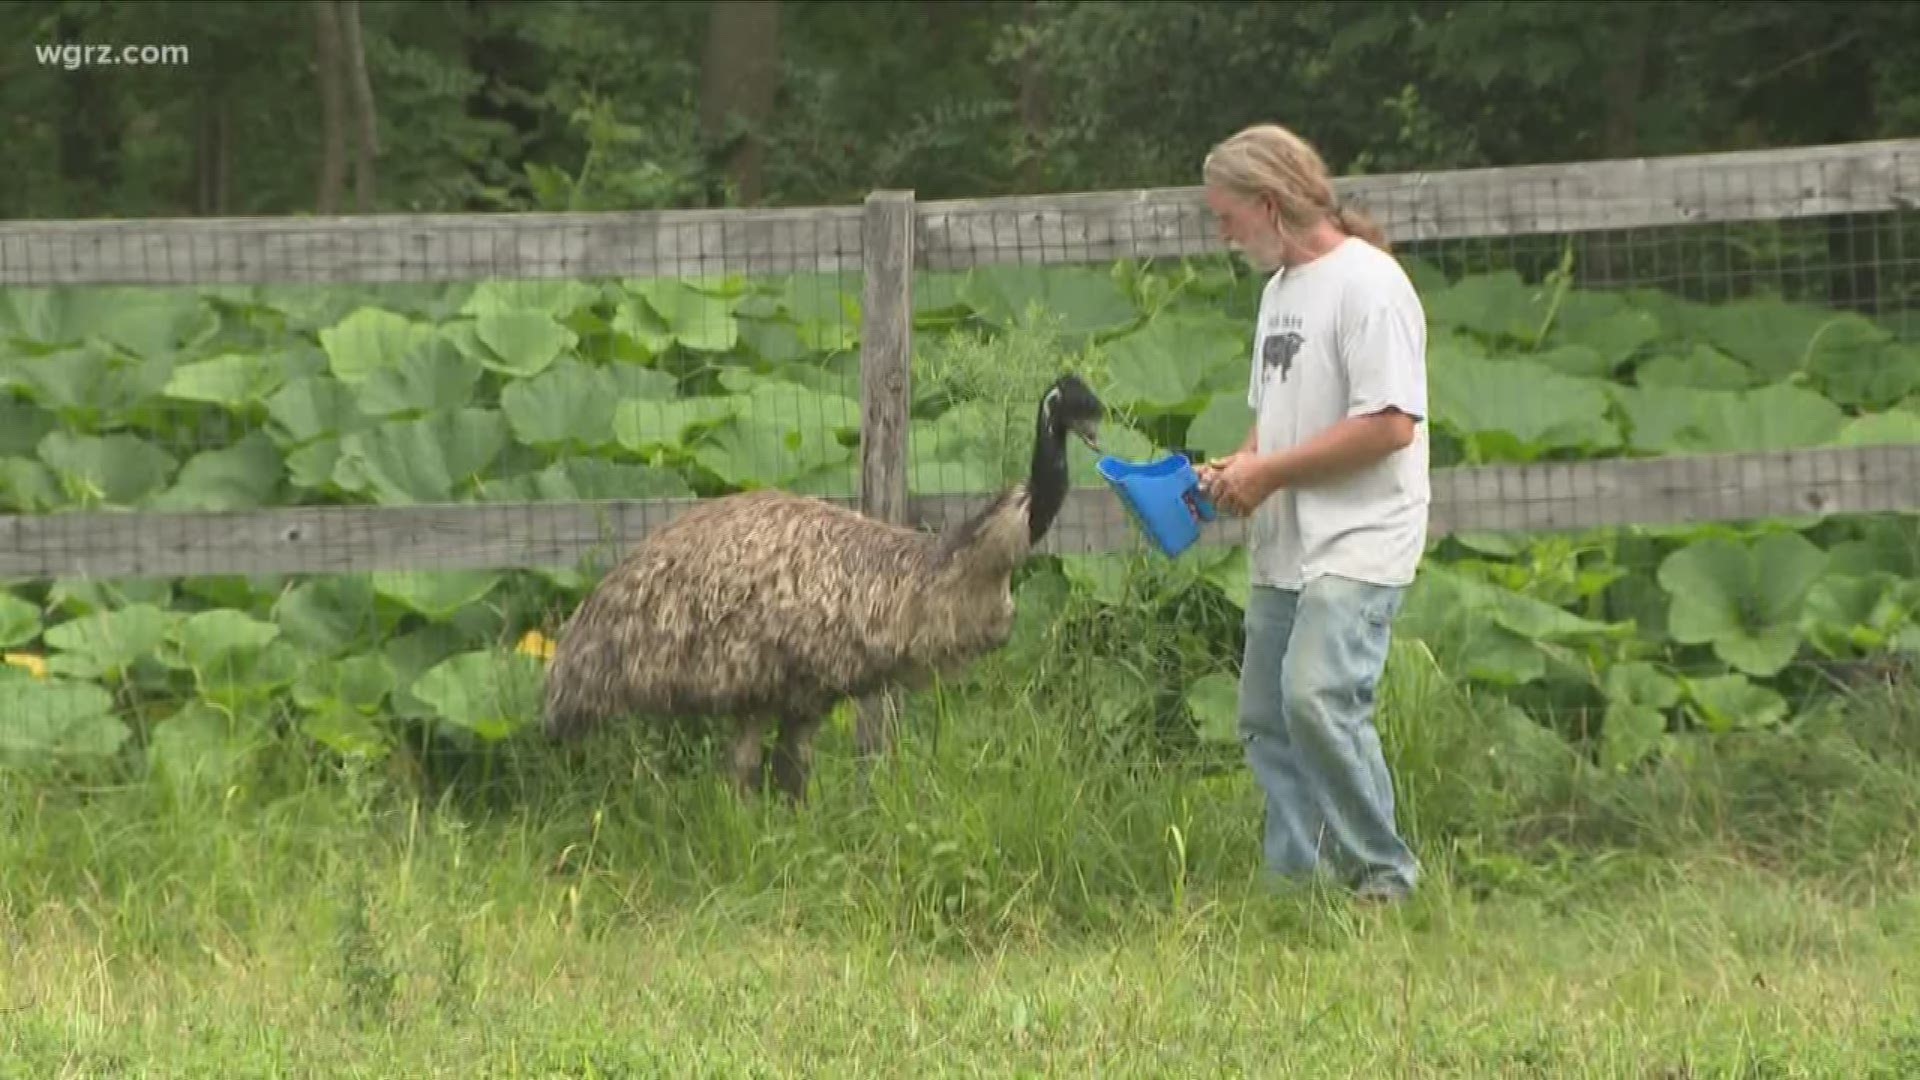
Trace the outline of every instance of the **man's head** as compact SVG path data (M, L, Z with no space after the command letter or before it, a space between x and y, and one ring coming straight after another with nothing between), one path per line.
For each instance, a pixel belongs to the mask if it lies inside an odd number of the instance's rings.
M1219 222L1223 236L1262 269L1271 270L1312 260L1349 234L1386 248L1385 238L1361 213L1340 206L1328 169L1318 151L1293 132L1273 123L1245 128L1212 148L1201 166L1206 201Z

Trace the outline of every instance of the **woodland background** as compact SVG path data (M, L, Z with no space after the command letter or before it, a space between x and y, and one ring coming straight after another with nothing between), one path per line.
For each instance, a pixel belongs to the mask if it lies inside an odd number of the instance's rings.
M874 187L911 187L924 199L1194 183L1206 146L1241 124L1274 118L1321 145L1336 172L1350 174L1762 148L1920 133L1920 5L1896 3L1511 2L1086 3L1012 2L511 3L498 0L137 4L69 0L0 6L0 102L13 169L0 201L4 218L689 207L855 203ZM31 44L188 45L187 65L62 67L42 62Z

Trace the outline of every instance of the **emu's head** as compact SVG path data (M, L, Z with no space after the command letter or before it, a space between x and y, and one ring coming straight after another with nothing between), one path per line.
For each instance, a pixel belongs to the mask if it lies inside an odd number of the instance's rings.
M1099 452L1098 427L1105 414L1103 403L1077 375L1068 372L1055 382L1044 397L1042 405L1043 426L1047 434L1059 439L1070 432L1078 437L1093 451Z

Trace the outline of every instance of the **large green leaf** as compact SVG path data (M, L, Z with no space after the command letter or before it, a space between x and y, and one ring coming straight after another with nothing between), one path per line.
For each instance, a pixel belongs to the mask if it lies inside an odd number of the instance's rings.
M1518 686L1545 678L1558 649L1624 637L1632 631L1631 624L1599 622L1443 565L1425 566L1410 593L1398 623L1406 637L1418 639L1433 651L1443 668L1460 676L1501 686Z
M453 338L470 357L489 369L511 376L525 378L539 374L579 343L578 335L542 309L491 309L482 312L470 325L463 327Z
M618 399L672 400L678 393L678 382L671 373L630 363L617 363L604 368L594 368L604 372L611 381Z
M365 575L329 575L295 585L274 606L272 614L285 639L312 653L327 656L336 656L347 652L358 642L375 639L381 629L372 582Z
M650 324L628 313L625 319L616 318L616 327L651 345L659 344L662 326L668 339L690 350L709 353L725 352L734 348L739 338L739 327L734 311L739 299L698 288L685 282L666 279L650 279L631 284L630 288L644 299L658 322Z
M1687 644L1711 644L1717 657L1740 671L1760 677L1775 675L1790 662L1801 644L1800 613L1810 589L1827 565L1827 554L1797 533L1770 534L1751 545L1720 537L1698 540L1672 553L1659 566L1656 579L1671 598L1667 627L1675 640Z
M384 422L370 429L353 433L344 438L332 478L344 490L369 493L378 502L395 505L451 502L480 481L485 471L509 443L508 423L498 411L470 408L435 413L424 418Z
M1773 726L1785 720L1790 710L1786 700L1771 688L1755 683L1744 674L1735 673L1685 680L1688 711L1695 721L1710 731L1723 733L1734 730L1763 728Z
M1056 322L1064 335L1079 336L1115 331L1132 323L1138 315L1133 303L1109 272L1081 267L1048 267L1013 265L993 265L977 268L967 290L981 316L1004 328L1025 322L1031 310L1037 309L1045 319Z
M862 409L857 401L835 391L819 389L779 377L758 376L743 369L731 369L722 376L722 383L737 397L739 417L781 425L791 430L842 431L856 434L861 423Z
M39 445L39 456L59 480L72 502L85 506L137 507L143 504L165 486L179 464L173 456L144 437L124 433L102 436L80 436L57 430L48 434Z
M255 753L271 739L270 729L251 712L235 713L195 700L165 719L153 731L148 757L156 776L177 788L201 787L219 791L234 783Z
M1250 332L1221 319L1185 314L1159 316L1143 327L1109 341L1103 346L1108 365L1108 382L1103 395L1111 407L1147 414L1195 411L1212 391L1227 387L1237 387L1244 401L1250 354Z
M65 507L69 501L62 489L60 481L47 466L38 461L17 457L0 458L0 505L30 513L42 513Z
M1238 706L1239 702L1238 681L1229 673L1213 672L1199 678L1187 686L1185 700L1201 738L1210 742L1237 746L1239 740Z
M737 398L725 396L710 396L671 400L622 400L615 410L613 429L619 445L629 451L642 453L680 449L700 429L708 428L733 418L743 408Z
M1653 388L1674 387L1707 390L1744 390L1753 386L1753 374L1749 368L1709 345L1698 344L1685 354L1669 353L1657 356L1638 368L1635 377L1640 387Z
M267 400L267 411L272 423L268 431L284 449L304 445L326 437L338 437L369 426L369 419L360 409L353 389L333 377L321 375L297 379L283 386Z
M259 432L249 432L229 448L206 450L191 457L181 469L172 486L152 501L154 509L167 512L250 510L272 505L285 471L285 461L269 437Z
M0 390L0 457L30 456L35 453L39 443L57 422L52 415L25 399L14 397Z
M1858 416L1849 420L1832 442L1844 446L1893 445L1902 446L1920 444L1920 413L1897 409L1885 412Z
M1832 313L1812 306L1784 302L1771 298L1746 298L1699 310L1697 317L1697 332L1719 349L1753 367L1763 382L1778 382L1803 369L1809 346L1817 332L1834 317Z
M115 754L131 735L129 727L115 715L112 696L98 686L85 683L47 682L25 679L0 679L0 756L28 758L99 758Z
M287 373L272 355L254 353L220 355L210 359L184 364L174 368L163 392L175 400L212 404L237 412L250 407L275 392L284 382Z
M233 609L214 609L190 615L177 625L166 654L173 665L190 671L203 699L232 712L263 705L293 684L312 659L279 639L280 626Z
M1872 409L1889 408L1920 388L1920 346L1897 344L1889 332L1859 316L1850 314L1827 325L1811 344L1807 367L1833 400L1843 405Z
M356 402L359 412L369 417L385 418L420 415L464 408L471 403L483 373L479 363L463 353L450 341L442 337L435 337L410 351L394 365L376 370L357 388Z
M478 282L458 310L462 315L477 317L504 312L525 311L541 312L560 320L568 320L579 310L596 302L600 296L600 290L577 281L496 281Z
M444 721L490 742L506 739L538 717L542 678L539 661L516 652L468 651L449 658L426 670L412 685L412 692Z
M377 594L435 622L447 622L463 611L480 603L505 580L501 573L474 571L439 571L435 572L378 572L371 576L373 589Z
M1608 416L1605 383L1560 374L1530 360L1488 360L1457 354L1436 365L1431 382L1432 409L1435 425L1455 433L1466 443L1470 457L1477 461L1528 461L1554 450L1606 451L1621 444L1619 432Z
M1904 581L1891 574L1877 572L1855 576L1841 573L1835 568L1812 586L1801 612L1800 628L1810 645L1831 658L1883 652L1894 647L1901 634L1914 624L1915 611L1920 611L1920 581Z
M1618 769L1633 765L1654 753L1665 738L1667 727L1666 711L1679 704L1683 692L1681 684L1652 665L1640 661L1615 664L1607 670L1603 683L1608 706L1602 720L1601 743L1602 762L1608 767Z
M629 360L648 361L671 348L675 340L674 334L666 319L655 312L641 297L631 297L618 302L611 326L618 339L615 344L616 351ZM711 351L724 351L732 346L721 340L722 348Z
M1629 444L1634 450L1660 454L1717 453L1795 449L1826 445L1839 434L1845 418L1837 405L1817 393L1792 385L1778 384L1749 391L1698 390L1675 387L1616 387L1610 390L1627 418Z
M1593 367L1567 373L1604 377L1663 336L1663 328L1656 314L1648 310L1628 307L1622 302L1597 304L1588 299L1596 294L1575 292L1565 299L1547 343L1559 349L1582 349L1594 358ZM1525 309L1530 314L1538 313L1531 301Z
M372 714L381 708L396 685L396 676L392 663L377 653L329 660L308 666L296 681L293 690L295 700L302 708L318 712L337 705L365 714Z
M123 680L134 665L154 658L171 633L178 616L153 604L140 603L117 609L95 612L47 628L43 638L53 652L48 661L49 671L82 679Z
M382 308L363 305L338 323L319 332L319 338L335 377L348 384L357 386L378 370L397 366L406 356L439 335L435 327Z
M982 401L970 400L954 406L931 420L917 419L911 422L908 438L909 490L918 493L977 493L997 490L1018 477L1026 464L1012 444L1012 431L1004 415Z
M5 592L0 592L0 649L11 649L27 643L39 636L42 627L40 609L34 605Z
M244 612L230 609L214 609L189 615L177 625L172 635L180 664L206 677L237 664L248 663L279 637L280 629L275 623L257 619Z
M914 456L909 464L908 489L915 494L977 494L999 490L1004 484L995 463L976 454L970 456L965 450L951 451L929 457Z
M696 462L730 485L744 487L780 487L821 468L851 460L851 451L818 427L798 426L776 419L741 416L711 431L694 452Z
M0 333L7 332L43 347L74 346L90 341L104 342L141 358L165 358L179 349L206 339L218 328L218 318L206 305L203 297L183 290L163 289L90 287L81 289L16 289L0 294Z
M1238 391L1222 391L1212 396L1190 424L1185 441L1187 447L1209 458L1223 457L1239 448L1245 441L1255 420L1255 414L1246 402L1246 395Z
M523 444L544 450L578 449L593 452L614 443L614 416L620 400L614 378L605 370L572 360L563 360L536 377L511 384L502 391L500 406L516 438Z
M497 502L571 502L692 497L694 493L683 476L673 469L593 457L568 456L540 471L487 482L481 494L482 499Z
M379 760L385 757L391 746L391 735L368 715L343 702L329 700L321 702L302 716L300 725L302 733L327 749L346 757Z
M90 345L44 355L18 358L0 364L0 381L22 388L33 401L71 423L92 427L121 421L146 406L161 393L173 369L167 362L130 362L117 358L97 345Z
M1545 326L1551 309L1551 290L1547 285L1528 285L1512 269L1467 276L1427 299L1425 305L1430 321L1438 327L1462 329L1497 340L1509 340L1528 345L1534 344Z

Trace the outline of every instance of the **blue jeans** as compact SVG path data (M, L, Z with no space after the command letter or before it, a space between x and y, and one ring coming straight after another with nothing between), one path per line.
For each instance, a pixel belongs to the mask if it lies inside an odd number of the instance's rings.
M1373 722L1374 701L1388 654L1392 623L1405 591L1328 575L1317 578L1300 591L1253 586L1245 616L1246 638L1239 708L1239 728L1249 766L1265 797L1263 853L1267 869L1285 878L1308 878L1326 865L1348 886L1369 893L1405 894L1413 889L1419 874L1416 859L1396 830L1394 789Z

